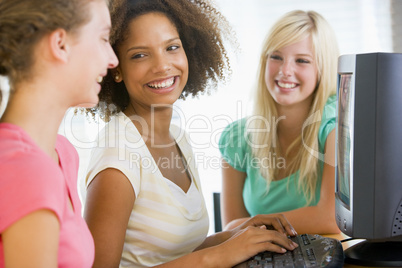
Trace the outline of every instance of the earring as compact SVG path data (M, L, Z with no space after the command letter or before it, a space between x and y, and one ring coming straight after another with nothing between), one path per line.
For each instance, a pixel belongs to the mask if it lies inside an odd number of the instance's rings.
M120 75L119 74L115 74L114 78L117 83L118 81L119 79L120 81Z

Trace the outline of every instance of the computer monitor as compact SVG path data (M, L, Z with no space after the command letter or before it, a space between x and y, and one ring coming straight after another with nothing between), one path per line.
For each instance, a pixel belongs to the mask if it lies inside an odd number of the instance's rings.
M359 265L380 266L402 266L402 54L392 53L371 53L365 54L343 55L339 57L338 66L337 115L336 142L336 217L337 225L343 233L353 238L368 239L345 251L345 262Z

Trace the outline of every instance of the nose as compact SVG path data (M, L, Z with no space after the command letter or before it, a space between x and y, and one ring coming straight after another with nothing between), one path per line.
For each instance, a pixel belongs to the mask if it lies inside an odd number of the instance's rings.
M163 54L158 54L160 55L155 55L153 65L152 71L155 73L164 73L168 72L171 68L171 65L167 57Z
M114 68L118 65L119 61L115 53L111 47L110 45L109 47L109 61L108 68L110 69Z
M281 74L287 77L292 75L293 73L293 65L291 61L283 61L283 63L280 69Z

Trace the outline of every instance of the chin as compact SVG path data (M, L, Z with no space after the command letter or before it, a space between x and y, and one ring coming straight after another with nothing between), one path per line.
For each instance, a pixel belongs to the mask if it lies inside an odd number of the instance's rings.
M74 105L74 107L81 108L92 108L96 106L98 104L99 100L98 97L97 99L92 101L93 100L89 101L81 102L81 103Z
M155 98L155 104L161 105L165 104L166 105L172 105L179 99L180 95L175 94L171 94L169 95L161 96L156 100Z
M85 103L81 104L75 107L80 108L92 108L96 106L98 104L96 103Z
M284 106L290 106L298 102L292 99L286 98L277 98L276 100L275 98L275 102L279 105Z

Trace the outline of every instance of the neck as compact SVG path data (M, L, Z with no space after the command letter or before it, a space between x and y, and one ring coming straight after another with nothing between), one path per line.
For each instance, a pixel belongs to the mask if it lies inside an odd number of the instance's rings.
M173 107L169 107L157 108L150 110L149 108L137 105L130 104L124 112L131 119L141 135L147 140L152 140L158 143L169 143L173 140L170 136L170 130L169 132L173 111ZM140 117L136 120L135 116Z
M277 126L278 136L279 136L287 140L292 141L296 138L301 135L302 128L304 123L308 116L310 111L312 100L311 96L304 101L295 105L289 106L281 106L277 105L277 108L279 117L284 117L284 119L280 120Z
M33 90L25 88L23 90L17 91L10 95L9 102L0 122L10 123L18 126L25 130L27 133L42 150L53 158L56 158L55 147L58 129L67 108L57 107L57 104L48 100L42 94L38 94Z

